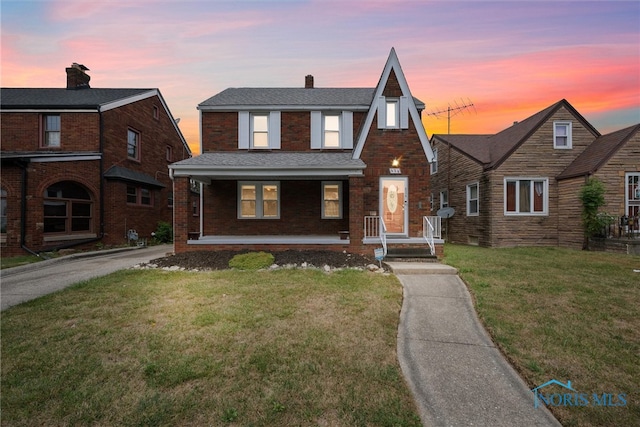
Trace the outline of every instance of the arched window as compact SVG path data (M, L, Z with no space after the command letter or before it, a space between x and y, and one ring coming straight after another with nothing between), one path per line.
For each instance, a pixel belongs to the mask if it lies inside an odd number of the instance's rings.
M4 188L0 188L0 233L5 234L7 230L7 192Z
M90 232L92 227L92 219L93 203L90 194L85 188L78 184L70 181L62 181L47 188L44 193L44 232L65 234L82 233Z

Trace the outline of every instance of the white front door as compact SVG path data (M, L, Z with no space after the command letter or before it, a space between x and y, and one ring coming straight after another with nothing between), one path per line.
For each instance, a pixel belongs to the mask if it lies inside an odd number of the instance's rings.
M380 177L380 210L381 216L384 221L388 234L402 236L408 236L408 177Z

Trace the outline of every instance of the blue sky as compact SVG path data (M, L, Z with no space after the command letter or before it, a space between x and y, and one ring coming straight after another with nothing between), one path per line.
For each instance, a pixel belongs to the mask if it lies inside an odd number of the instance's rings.
M303 87L305 74L314 74L316 87L375 87L390 50L394 46L413 94L428 105L422 117L428 134L447 132L446 117L427 114L464 102L472 102L476 109L463 111L451 120L451 133L494 133L562 99L566 99L590 121L602 134L640 122L640 1L505 1L487 2L382 0L236 1L112 0L92 1L79 0L1 1L1 83L3 87L65 87L65 68L75 61L89 67L92 87L159 87L190 145L198 146L198 119L197 104L228 87Z

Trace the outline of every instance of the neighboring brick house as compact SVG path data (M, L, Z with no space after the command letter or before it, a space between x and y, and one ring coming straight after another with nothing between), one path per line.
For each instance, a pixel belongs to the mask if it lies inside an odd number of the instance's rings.
M406 247L430 249L424 236L425 218L431 215L428 197L429 182L428 165L433 157L420 116L425 104L412 96L396 55L392 49L376 88L315 88L312 75L306 77L304 88L229 88L197 105L201 115L201 155L172 164L170 168L174 181L175 205L175 252L216 249L280 250L285 249L327 249L372 254L377 247L399 248ZM199 227L193 230L185 219L189 216L188 187L191 179L201 183L202 205Z
M602 210L612 209L611 213L618 215L624 213L624 179L637 183L640 160L636 127L603 136L564 99L494 135L432 135L431 144L437 160L432 166L431 181L434 210L449 207L455 210L453 217L443 221L443 236L447 241L493 247L522 246L560 246L582 248L583 230L581 223L581 205L577 196L586 176L596 175L607 183L607 198L609 205ZM638 215L637 201L632 199L625 212Z
M86 67L75 63L67 69L67 88L4 88L0 90L2 228L1 239L2 257L71 247L88 248L97 244L116 245L129 242L129 230L135 230L140 238L149 238L160 220L172 223L173 202L172 185L168 172L168 164L191 157L190 150L158 89L102 89L90 87Z

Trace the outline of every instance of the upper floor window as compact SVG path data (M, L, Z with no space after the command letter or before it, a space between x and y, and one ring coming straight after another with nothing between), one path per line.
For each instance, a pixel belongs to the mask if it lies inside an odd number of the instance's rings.
M378 129L407 129L409 126L409 110L408 97L404 96L398 97L389 97L381 96L378 100L378 105L377 109L378 117Z
M238 185L239 194L238 199L238 217L242 219L278 219L280 216L279 182L239 182Z
M88 191L79 184L69 181L62 181L47 188L44 193L44 233L59 233L70 234L78 232L90 232L92 224L92 200Z
M172 162L173 160L173 147L168 145L166 147L166 159L168 162Z
M430 174L432 175L437 173L438 167L438 149L433 149L434 158L432 163L430 163Z
M349 149L353 148L353 111L331 112L311 111L311 149Z
M554 149L572 149L572 129L571 122L554 122Z
M153 118L157 120L158 118L159 120L159 111L158 107L154 105L153 108Z
M546 215L548 211L548 179L544 178L505 178L505 215Z
M322 182L322 219L338 219L342 218L342 182Z
M479 191L478 182L467 185L467 216L477 216L479 213Z
M392 98L386 98L386 119L385 128L399 128L399 100Z
M60 147L61 143L61 124L60 115L43 115L43 130L44 130L42 142L42 147Z
M262 113L252 113L245 111L238 112L238 149L280 149L280 119L281 115L279 111L274 111Z
M127 149L128 158L136 160L140 160L140 133L128 128Z
M444 190L440 192L440 209L445 208L449 206L448 201L448 192L445 190Z

